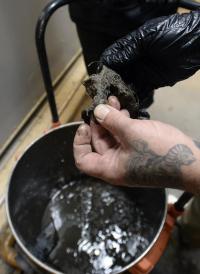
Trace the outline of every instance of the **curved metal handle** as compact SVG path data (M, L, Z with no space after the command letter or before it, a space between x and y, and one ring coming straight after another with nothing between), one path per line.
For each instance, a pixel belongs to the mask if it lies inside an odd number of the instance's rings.
M47 25L49 21L49 20L52 16L59 8L68 4L73 1L71 0L53 0L44 8L39 18L37 23L35 35L37 51L39 59L40 65L41 70L45 87L47 94L49 104L52 116L52 120L55 125L59 122L59 118L55 99L53 86L52 81L47 54L45 42L45 36Z

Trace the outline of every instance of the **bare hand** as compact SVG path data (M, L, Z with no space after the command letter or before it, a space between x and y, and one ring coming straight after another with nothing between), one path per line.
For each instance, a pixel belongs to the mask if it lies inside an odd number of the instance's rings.
M113 184L133 186L146 186L167 187L187 189L193 192L200 177L199 166L200 152L191 139L177 129L169 125L157 121L137 120L130 119L126 111L119 111L120 107L118 101L112 98L113 102L108 105L99 105L95 110L95 116L100 125L93 123L89 126L85 124L80 126L75 137L74 144L74 154L77 167L84 172L88 174L102 179Z

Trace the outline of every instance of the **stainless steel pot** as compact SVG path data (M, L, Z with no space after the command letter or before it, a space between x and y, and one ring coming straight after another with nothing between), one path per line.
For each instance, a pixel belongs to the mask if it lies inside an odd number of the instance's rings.
M37 140L27 149L18 161L11 175L9 183L6 201L7 215L12 232L17 242L25 256L31 263L37 269L38 273L48 273L61 274L62 272L37 258L33 253L36 239L40 231L42 217L45 209L49 201L50 194L55 187L60 184L60 178L64 178L66 182L72 178L78 177L80 173L75 166L73 155L73 141L75 133L80 123L71 123L53 130ZM157 239L163 227L165 221L167 208L166 203L166 194L164 189L132 189L124 188L123 191L129 191L135 200L135 197L140 200L141 207L144 212L145 217L149 220L149 234L148 236L149 244L147 248L141 252L141 254L130 263L126 265L119 271L114 273L121 273L130 268L143 258L151 248ZM71 274L73 273L64 273Z

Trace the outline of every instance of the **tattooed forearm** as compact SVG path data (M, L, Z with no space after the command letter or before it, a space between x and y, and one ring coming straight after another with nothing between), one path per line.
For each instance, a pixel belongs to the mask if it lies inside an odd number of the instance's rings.
M200 141L196 140L193 140L195 145L196 145L196 147L200 149Z
M127 166L127 171L128 177L127 177L129 184L133 184L137 183L139 185L147 185L162 186L166 185L170 187L181 187L180 183L182 176L181 167L190 165L196 160L191 149L187 146L183 144L178 144L174 146L164 155L159 155L149 148L148 143L142 140L138 140L133 142L133 151L132 155L129 160Z

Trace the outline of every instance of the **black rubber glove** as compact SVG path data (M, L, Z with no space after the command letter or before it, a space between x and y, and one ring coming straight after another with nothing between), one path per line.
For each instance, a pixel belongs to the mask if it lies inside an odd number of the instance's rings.
M171 86L179 81L187 78L194 74L200 67L200 10L186 14L177 14L167 17L162 17L155 19L149 21L137 30L129 34L123 38L117 41L103 53L101 60L104 64L118 72L127 83L132 85L141 100L145 99L154 89L165 86Z

